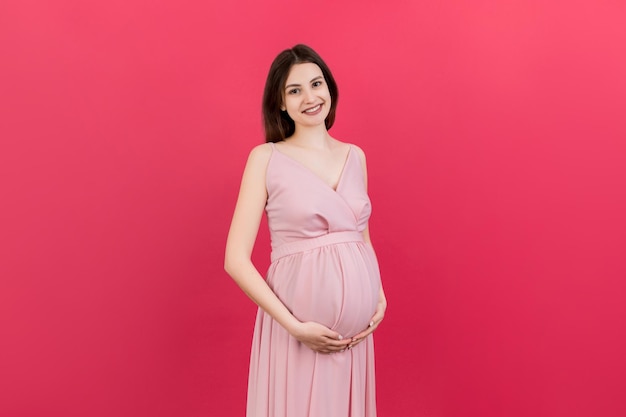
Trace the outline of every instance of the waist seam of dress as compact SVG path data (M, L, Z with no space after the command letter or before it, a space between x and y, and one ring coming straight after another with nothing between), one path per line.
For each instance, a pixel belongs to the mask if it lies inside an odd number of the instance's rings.
M298 240L293 242L285 243L273 249L271 255L271 263L283 257L328 245L351 242L364 242L362 233L357 231L342 231L340 232L333 232L320 236L312 238Z

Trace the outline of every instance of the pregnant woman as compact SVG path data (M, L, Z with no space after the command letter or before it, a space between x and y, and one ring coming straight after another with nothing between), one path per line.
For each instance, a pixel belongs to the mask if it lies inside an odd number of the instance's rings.
M273 62L267 78L263 100L263 114L267 143L253 148L248 158L226 245L225 269L246 294L259 306L253 339L248 388L247 417L375 417L376 413L373 332L383 319L387 303L381 284L377 260L369 238L368 225L371 207L367 193L365 155L357 146L338 141L327 133L334 121L338 96L336 83L327 65L312 49L303 44L281 52ZM251 262L251 255L263 212L267 215L272 245L271 264L265 281Z

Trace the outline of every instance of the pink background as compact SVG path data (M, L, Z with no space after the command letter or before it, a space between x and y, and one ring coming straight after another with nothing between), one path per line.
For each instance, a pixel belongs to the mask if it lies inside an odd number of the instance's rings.
M247 151L262 140L260 102L264 80L273 56L300 41L315 47L333 70L341 91L334 137L360 145L368 155L374 213L370 225L389 300L388 316L376 335L380 417L449 416L626 416L626 258L626 23L624 1L319 1L190 1L117 0L104 2L4 0L0 8L0 179L1 183L0 336L0 415L22 417L243 416L249 350L255 307L223 272L223 247ZM261 271L268 267L268 235L263 223L255 257Z

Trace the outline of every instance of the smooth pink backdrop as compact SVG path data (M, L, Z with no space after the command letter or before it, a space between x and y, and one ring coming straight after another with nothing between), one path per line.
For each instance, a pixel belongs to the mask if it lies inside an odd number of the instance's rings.
M376 335L380 417L626 416L626 259L626 53L626 5L618 1L338 1L179 1L117 0L105 2L9 0L0 5L0 234L0 416L15 417L243 416L249 349L255 307L223 272L223 247L247 151L262 141L260 101L265 75L275 54L301 41L317 49L334 71L341 92L334 137L360 145L368 155L373 213L370 226L389 301L388 315ZM254 257L263 272L269 264L268 234L263 223Z

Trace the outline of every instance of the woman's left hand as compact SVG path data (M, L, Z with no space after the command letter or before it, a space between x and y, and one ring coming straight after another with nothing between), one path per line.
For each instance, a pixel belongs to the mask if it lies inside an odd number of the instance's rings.
M381 296L374 314L367 329L356 335L352 337L352 342L348 345L348 349L351 349L362 341L368 336L373 333L382 321L384 317L387 305L387 302L381 290Z

